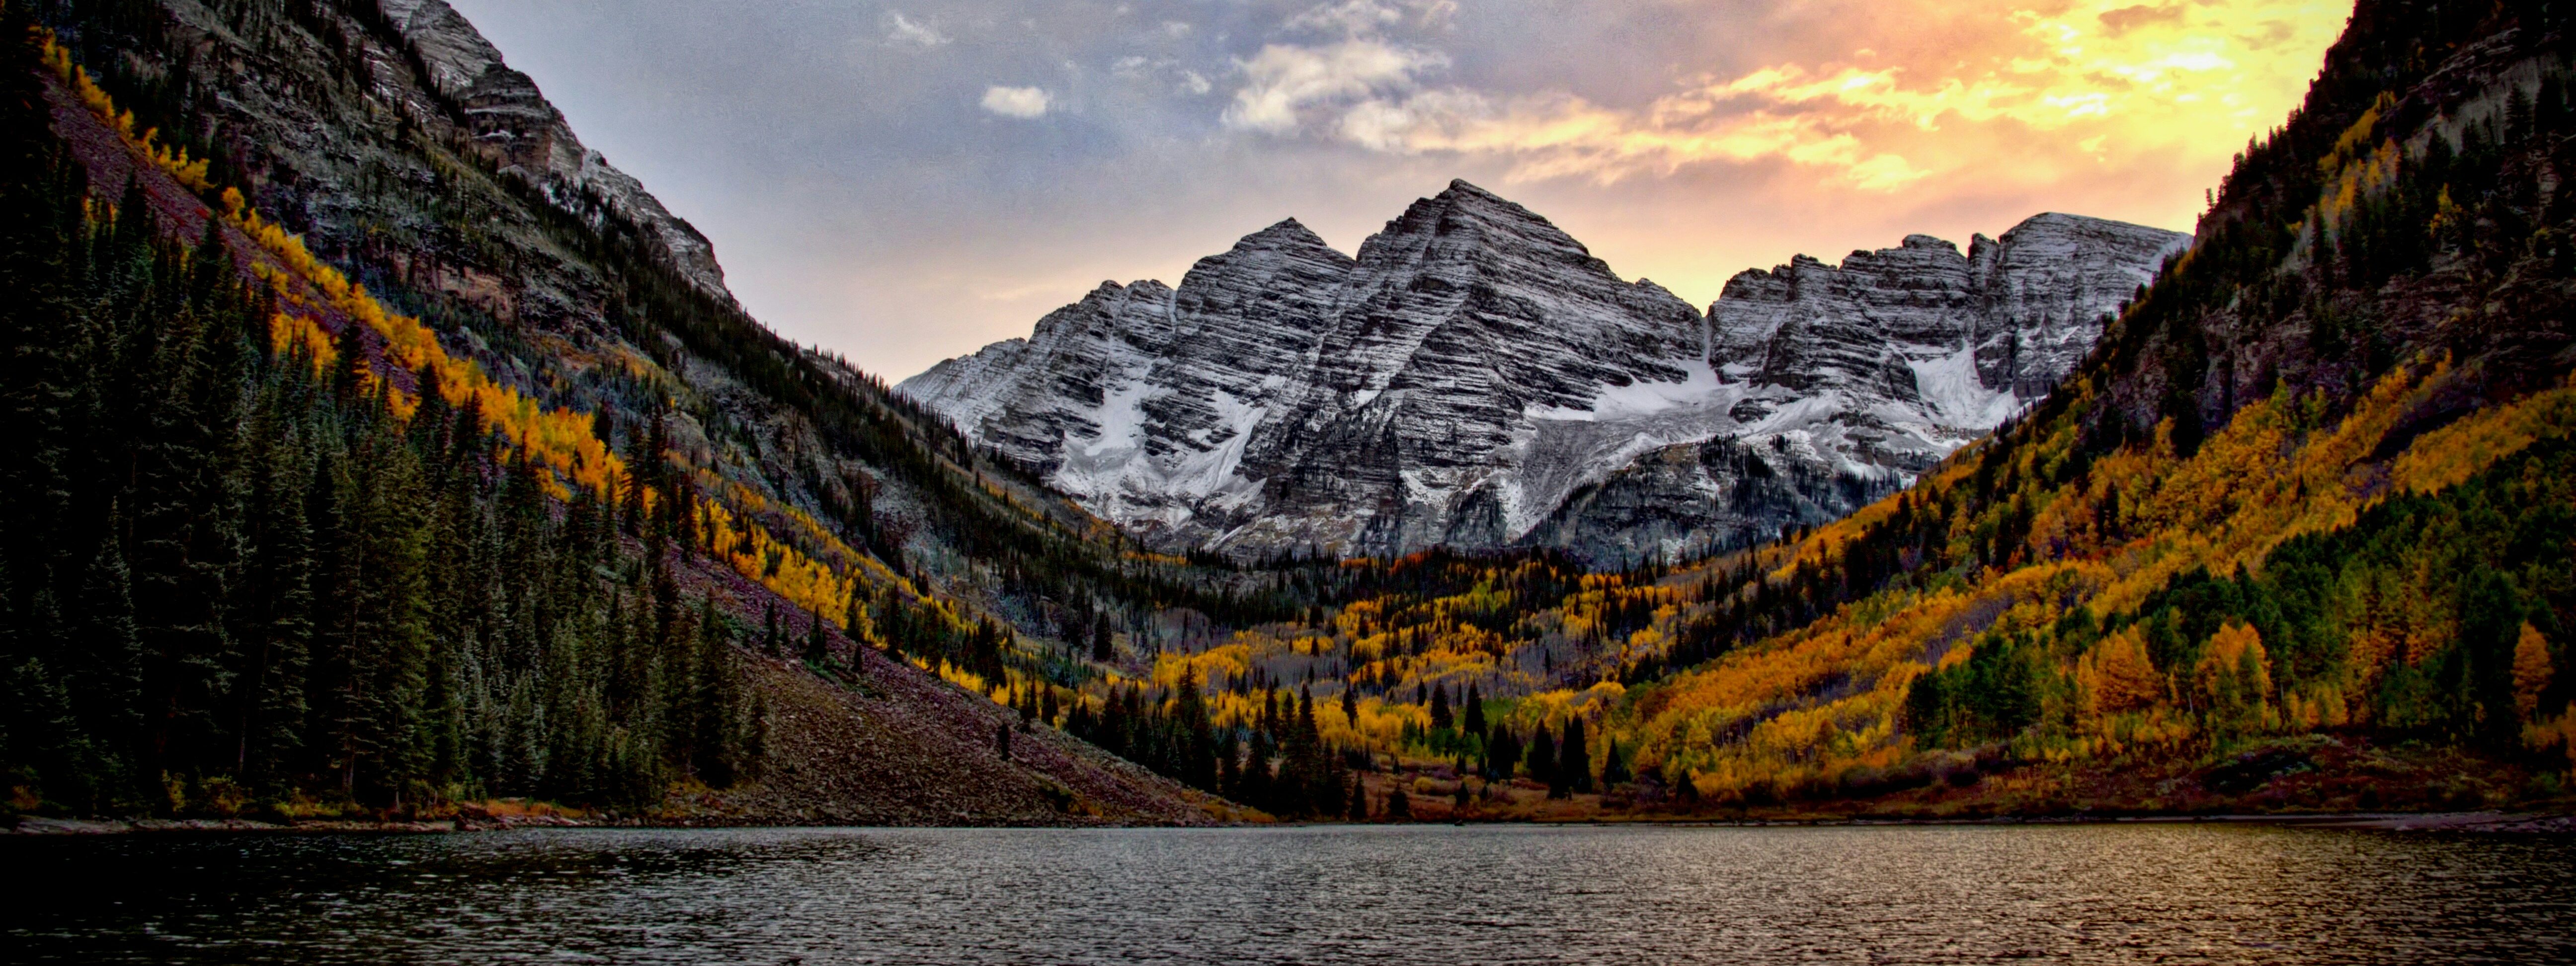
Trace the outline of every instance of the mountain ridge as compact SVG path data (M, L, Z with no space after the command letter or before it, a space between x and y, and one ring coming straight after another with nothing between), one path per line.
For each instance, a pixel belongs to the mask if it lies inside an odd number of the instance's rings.
M2186 236L2079 216L2043 214L1961 252L1926 235L1831 266L1804 256L1776 269L1740 272L1705 315L1645 278L1629 282L1543 217L1463 180L1454 180L1342 256L1291 217L1193 265L1176 289L1154 281L1105 286L1041 320L1033 335L942 362L894 387L1153 545L1255 558L1300 553L1393 556L1425 548L1556 547L1601 564L1702 552L1829 520L1904 481L2027 402L2074 363L2113 310ZM1729 470L1689 469L1680 448L1735 445ZM1234 268L1258 252L1299 267L1293 276ZM1937 353L1905 337L1948 339Z
M578 140L542 96L445 3L104 1L8 5L6 273L31 294L0 311L9 367L0 402L31 439L25 457L2 464L0 647L14 701L0 737L14 808L74 814L433 814L481 796L532 795L629 817L724 822L1204 823L1230 807L1066 733L998 739L1029 720L1000 703L1047 658L1023 637L1130 616L1136 643L1102 641L1101 667L1137 659L1147 598L1230 616L1245 598L1231 573L1127 559L1128 545L833 356L786 342L741 311L702 237ZM119 674L167 688L153 704L109 685ZM67 620L56 606L82 589L97 601ZM1001 572L1002 548L1035 555Z

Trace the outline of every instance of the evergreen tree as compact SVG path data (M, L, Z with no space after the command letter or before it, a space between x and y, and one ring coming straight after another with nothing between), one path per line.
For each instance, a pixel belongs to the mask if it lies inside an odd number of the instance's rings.
M831 663L831 653L825 623L818 613L809 615L808 633L802 656L803 661L810 665L820 667Z
M1589 752L1585 726L1580 716L1567 721L1559 748L1559 760L1556 780L1551 783L1551 791L1559 798L1571 793L1588 793L1593 790L1594 780L1589 761Z
M1601 780L1606 789L1630 782L1633 777L1620 747L1617 737L1613 734L1608 741L1604 756Z
M1506 726L1498 723L1492 726L1484 744L1484 768L1487 779L1497 781L1509 781L1514 775L1515 768L1522 756L1522 750L1515 737Z
M1527 745L1525 766L1530 777L1534 780L1548 784L1552 798L1558 785L1557 769L1558 759L1554 741L1546 728L1542 725L1534 731Z

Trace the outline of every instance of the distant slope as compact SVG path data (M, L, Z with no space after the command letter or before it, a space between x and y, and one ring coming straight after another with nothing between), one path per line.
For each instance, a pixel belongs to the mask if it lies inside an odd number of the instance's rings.
M1195 264L1176 289L1155 281L1106 285L1041 320L1032 335L939 364L896 388L1153 545L1259 559L1295 554L1396 556L1435 546L1466 551L1548 546L1603 565L1697 554L1777 536L1784 526L1825 523L1894 488L2045 393L2090 346L2105 319L2186 237L2140 226L2053 213L2030 218L1995 240L1976 237L1969 253L1926 235L1828 267L1813 259L1737 276L1706 318L1649 281L1626 282L1548 220L1473 185L1459 182L1419 200L1347 258L1291 218Z

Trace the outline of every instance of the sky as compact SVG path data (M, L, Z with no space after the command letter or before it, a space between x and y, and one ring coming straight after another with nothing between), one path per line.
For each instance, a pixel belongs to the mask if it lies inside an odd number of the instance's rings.
M2031 214L2055 210L2188 230L2234 154L2287 117L2349 13L2350 3L2281 0L1075 0L450 0L564 111L578 135L710 237L737 298L773 329L895 380L998 339L1026 335L1038 317L1108 280L1179 280L1191 264L1280 219L1295 216L1347 253L1414 201L1462 177L1547 216L1628 279L1649 278L1704 308L1738 270L1895 245L1905 234L1996 235Z

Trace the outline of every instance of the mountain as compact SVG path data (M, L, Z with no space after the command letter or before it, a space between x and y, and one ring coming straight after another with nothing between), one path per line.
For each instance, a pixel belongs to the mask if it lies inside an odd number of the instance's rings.
M2117 287L2118 279L2016 235L1961 255L1926 239L1833 269L1809 263L1739 278L1717 305L1724 376L1787 395L1816 380L1847 393L1855 372L1926 373L1926 359L1883 351L1886 342L1931 346L1952 377L1912 382L1927 403L2055 385L2045 398L1922 470L1912 485L1827 524L1692 563L1583 573L1554 558L1426 554L1387 564L1329 609L1240 632L1185 659L1211 682L1337 675L1353 698L1349 726L1408 762L1370 778L1424 820L1714 815L1939 817L2566 810L2576 777L2576 344L2576 194L2576 4L2365 0L2293 115L2248 145L2181 254L2095 334L2088 315L2053 314L2010 331L1886 309L1957 304L1986 264L2056 266L2036 287ZM1811 299L1872 306L1884 321L1863 339L1782 309ZM1864 279L1953 279L1910 289Z
M1349 258L1285 222L1165 286L1106 286L1022 343L943 368L947 397L992 384L972 431L744 315L681 223L573 142L552 110L435 3L61 0L0 6L0 302L0 735L0 780L13 813L228 818L466 818L544 806L663 822L1192 823L1245 815L1387 815L1403 789L1414 818L1845 812L1944 815L2566 807L2576 723L2567 629L2576 621L2576 360L2570 8L2422 0L2361 2L2298 112L2248 147L2183 252L2144 232L2048 215L1964 253L1932 241L1743 276L1708 314L1613 274L1538 217L1464 184L1422 202ZM1675 539L1621 516L1718 479L1750 536L1911 475L1912 485L1834 520L1687 563L1586 571L1565 554L1523 552L1245 565L1153 552L1086 508L1125 498L1179 545L1230 547L1220 523L1287 548L1300 532L1393 550L1449 534L1545 544L1517 524L1642 535L1577 549L1603 561ZM2001 422L1966 446L1938 435L1966 412Z
M781 340L736 305L706 239L579 140L531 81L440 0L14 2L0 11L5 217L0 271L23 296L0 308L0 415L22 432L0 472L0 681L12 696L0 725L0 776L15 810L76 814L305 817L466 814L490 796L530 796L609 815L720 822L1204 823L1229 807L1133 762L1166 767L1160 710L1117 716L1119 755L1033 718L1096 720L1070 685L1148 660L1157 607L1240 620L1267 612L1238 572L1132 562L1133 546L834 357ZM1067 670L1044 639L1079 634L1095 660Z
M594 225L606 225L613 218L639 229L650 241L659 260L705 292L730 304L732 298L708 240L687 222L671 214L637 180L614 167L600 153L584 147L564 119L526 75L505 65L502 55L464 17L441 0L379 0L378 9L405 44L400 52L413 60L413 82L425 84L428 92L457 106L466 133L485 148L500 170L540 189L549 200L572 211L595 205L605 214L589 216Z
M1737 276L1705 316L1649 281L1627 282L1544 218L1463 181L1416 203L1346 258L1292 218L1195 264L1177 288L1150 281L1104 286L1041 320L1032 334L938 364L895 389L1154 545L1258 557L1308 552L1392 556L1427 548L1561 547L1598 563L1701 551L1832 519L1898 486L2044 393L2088 350L2106 318L2185 240L2180 234L2077 216L2042 214L1969 251L1925 236L1830 267L1812 259Z

